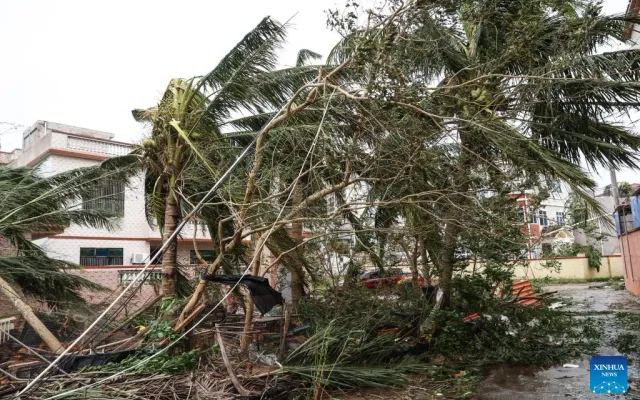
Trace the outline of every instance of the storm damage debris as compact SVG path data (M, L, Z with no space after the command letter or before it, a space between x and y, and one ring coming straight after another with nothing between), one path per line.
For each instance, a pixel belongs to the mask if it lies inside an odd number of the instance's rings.
M263 315L270 311L274 306L282 304L284 301L281 293L272 288L269 283L267 278L250 275L211 275L204 272L202 279L212 282L230 285L234 285L239 283L245 286L249 291L251 297L259 311Z

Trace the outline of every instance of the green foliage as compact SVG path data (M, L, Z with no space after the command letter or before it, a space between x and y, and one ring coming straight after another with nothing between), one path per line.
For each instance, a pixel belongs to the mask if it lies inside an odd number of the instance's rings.
M541 267L551 270L556 273L560 273L560 272L562 268L562 264L559 262L555 260L549 260L542 263L541 262Z
M567 360L578 355L595 351L600 337L600 330L594 327L594 320L584 320L542 307L538 308L515 306L489 309L485 312L475 326L463 323L464 313L453 311L442 311L438 313L438 319L444 328L433 338L433 351L444 356L448 359L467 362L474 362L482 364L502 362L518 364L549 365Z
M350 287L334 287L321 292L314 291L300 301L301 312L305 323L310 324L313 330L318 330L332 323L336 324L347 330L360 331L373 334L384 325L403 326L412 322L406 315L420 315L426 306L424 299L418 296L400 298L396 301L389 301L384 295L388 295L392 292L372 290L359 285Z
M570 244L563 244L555 247L551 253L547 253L543 256L546 258L565 257L575 257L579 254L584 253L587 257L589 267L596 269L599 273L602 261L602 255L596 247L592 245L583 245L574 242ZM545 264L553 263L560 264L554 261L549 261Z
M335 320L320 328L304 343L290 354L284 362L283 370L309 383L317 390L324 387L332 387L346 389L370 387L382 388L399 386L408 383L408 374L436 372L440 368L409 359L393 359L392 354L398 347L396 338L390 334L377 335L372 337L362 330L351 330L342 326L339 322Z
M615 325L617 328L617 333L614 337L611 344L622 354L629 355L637 355L640 351L640 316L632 313L622 312L618 312L615 316Z
M77 224L81 226L109 229L117 225L116 215L109 212L97 210L86 210L77 206L85 199L91 199L96 185L106 179L126 181L136 171L130 168L122 168L107 161L100 166L73 170L48 177L41 176L35 169L0 167L0 238L6 240L6 245L0 252L0 275L27 295L46 302L52 307L62 307L69 303L80 304L84 302L79 293L81 289L102 290L101 286L64 270L79 268L76 264L51 258L39 247L28 239L28 235L49 234L61 231L71 224Z
M103 366L89 368L85 370L113 371L117 372L128 368L135 367L131 372L143 374L172 373L182 373L193 369L197 366L200 353L199 348L179 354L175 355L165 352L148 361L141 364L141 361L153 354L148 352L142 351L136 353L129 356L119 363L110 363Z

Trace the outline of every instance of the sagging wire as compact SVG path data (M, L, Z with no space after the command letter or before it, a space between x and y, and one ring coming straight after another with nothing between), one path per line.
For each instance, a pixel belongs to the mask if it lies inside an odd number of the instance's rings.
M187 330L177 338L154 354L140 361L134 365L88 385L66 391L47 398L45 400L54 400L76 392L94 387L135 369L145 364L155 358L164 353L170 348L183 339L194 330L210 315L219 307L238 286L242 280L248 273L261 251L264 247L267 240L273 232L279 221L282 217L285 207L281 207L277 216L268 231L263 240L260 241L260 248L255 251L251 262L243 272L238 280L226 293L217 304ZM295 183L297 184L302 174L307 160L315 149L319 135L322 130L322 126L330 103L335 93L335 89L331 94L329 98L313 142L309 149L301 166L300 172L295 179ZM287 204L293 193L291 189L287 198L283 204Z
M262 127L260 131L237 157L233 164L229 167L211 188L196 205L192 211L179 223L175 230L163 244L159 250L150 259L124 290L118 296L74 342L70 345L47 367L22 390L18 393L18 397L32 388L70 352L107 314L124 296L127 291L137 282L158 257L160 253L164 253L170 244L180 233L186 224L205 203L211 196L228 178L250 151L264 132L265 128L269 126L289 105L288 100L273 117Z

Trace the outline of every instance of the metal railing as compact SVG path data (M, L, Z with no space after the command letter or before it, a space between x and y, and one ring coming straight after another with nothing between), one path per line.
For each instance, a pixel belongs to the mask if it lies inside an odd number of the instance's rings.
M0 344L1 344L7 341L8 337L6 334L15 328L15 323L16 317L8 317L10 318L6 318L0 319Z
M67 136L67 148L77 150L93 153L103 154L111 156L122 156L130 153L133 146L120 143L84 138L72 136Z
M100 266L123 265L123 256L80 256L80 264L83 266Z

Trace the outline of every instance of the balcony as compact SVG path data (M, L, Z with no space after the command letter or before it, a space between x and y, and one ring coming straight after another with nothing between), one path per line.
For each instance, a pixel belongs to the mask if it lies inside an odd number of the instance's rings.
M121 156L129 154L133 147L130 145L114 142L85 138L74 136L67 136L67 149L76 150L84 152L102 154L109 156Z

